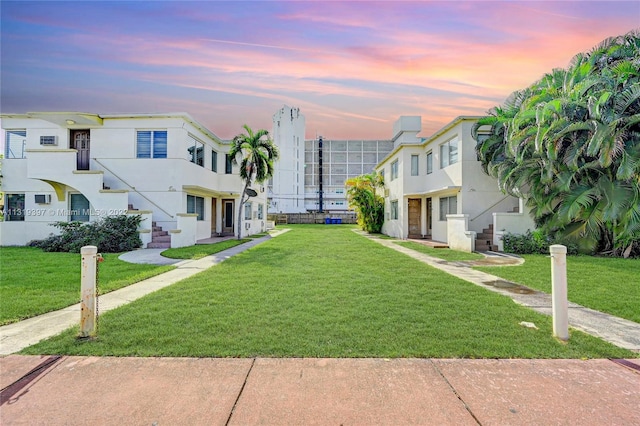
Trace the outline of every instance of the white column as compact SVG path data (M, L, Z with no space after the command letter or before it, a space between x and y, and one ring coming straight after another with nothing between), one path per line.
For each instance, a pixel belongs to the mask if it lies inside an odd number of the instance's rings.
M568 326L568 309L567 286L566 263L566 258L567 248L562 245L551 245L549 248L551 256L552 292L552 305L553 327L553 334L558 338L565 341L569 339Z
M81 306L80 332L80 336L85 338L95 334L96 318L96 283L97 261L97 246L84 246L81 249Z

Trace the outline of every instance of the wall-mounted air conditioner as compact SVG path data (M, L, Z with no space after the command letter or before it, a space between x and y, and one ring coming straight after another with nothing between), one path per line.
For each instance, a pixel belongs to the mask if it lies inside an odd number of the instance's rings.
M50 136L40 136L40 145L50 145L57 146L58 144L58 137L54 135Z
M35 203L38 204L50 204L51 202L51 195L49 194L36 194L35 197Z

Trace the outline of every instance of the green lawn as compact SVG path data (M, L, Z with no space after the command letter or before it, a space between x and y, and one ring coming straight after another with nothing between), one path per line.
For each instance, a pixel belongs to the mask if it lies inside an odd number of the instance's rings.
M569 300L589 308L604 312L640 323L640 259L629 259L583 256L567 256L567 288ZM544 255L521 255L525 260L524 264L519 266L499 267L479 267L475 268L506 279L551 294L551 259Z
M448 249L449 248L435 248L427 246L426 245L410 241L397 241L396 244L434 257L449 261L466 261L482 259L484 256L477 253L471 253Z
M69 306L80 301L80 284L81 262L80 254L68 253L47 253L38 248L26 247L1 247L0 252L0 326ZM99 265L100 272L98 284L99 292L103 294L173 269L173 266L161 266L133 264L118 260L118 254L104 254L105 261Z
M510 299L465 282L354 233L350 227L327 227L312 225L288 225L292 230L240 254L208 270L101 316L99 336L93 341L76 341L77 328L23 350L24 354L63 354L132 356L250 357L392 357L483 358L631 358L637 355L572 329L568 344L552 338L551 318L517 305ZM534 322L540 330L521 327L520 321Z
M161 253L162 256L175 259L199 259L239 245L252 240L250 239L231 239L211 244L202 244L179 248L172 248L165 250Z

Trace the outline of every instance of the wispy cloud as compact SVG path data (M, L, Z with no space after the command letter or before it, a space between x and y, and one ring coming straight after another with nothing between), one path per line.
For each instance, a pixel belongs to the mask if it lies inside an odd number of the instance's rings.
M555 67L566 66L572 56L591 47L608 37L639 27L640 5L628 2L252 2L1 2L1 34L3 40L1 110L88 109L94 112L140 112L149 107L157 111L186 109L222 137L229 137L246 122L254 120L269 128L271 115L284 103L300 107L307 118L308 132L329 131L333 137L381 138L390 136L392 123L400 114L421 114L426 136L459 114L483 114L515 90L524 87Z

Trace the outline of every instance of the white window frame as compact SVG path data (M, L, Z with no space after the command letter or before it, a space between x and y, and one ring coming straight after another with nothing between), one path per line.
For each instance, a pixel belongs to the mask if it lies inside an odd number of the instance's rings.
M447 221L446 214L457 214L457 195L446 197L440 197L439 202L439 221Z
M215 173L217 173L218 169L218 152L214 150L212 150L211 153L211 162L212 160L211 170Z
M399 166L398 164L399 162L397 158L395 161L391 163L391 175L390 180L392 181L398 178L398 170Z
M205 166L205 160L204 156L205 148L205 144L190 134L189 135L191 142L187 150L190 162L203 167Z
M187 194L187 213L192 214L198 214L197 221L203 221L205 216L204 205L205 205L203 197L196 196Z
M440 145L440 168L444 168L450 165L457 163L459 159L459 145L457 136L452 138L446 142Z
M398 200L394 200L390 202L390 219L393 220L398 220L399 216L399 205Z
M27 132L26 129L7 129L5 135L5 146L4 159L22 159L26 158L26 137Z
M412 154L411 157L411 176L419 176L419 155L417 154Z
M426 153L426 173L427 175L433 173L433 153L434 152L430 151Z
M252 218L251 214L252 212L252 203L250 202L246 202L244 206L244 220L251 220Z
M161 130L158 129L154 130L136 130L136 158L141 159L149 159L147 158L156 159L166 159L168 156L168 131L165 129ZM150 156L148 157L141 157L139 150L140 143L139 138L141 133L150 133L150 144L149 148ZM165 133L164 150L164 156L160 155L156 147L156 136L160 137L159 133Z
M4 202L3 221L25 221L26 213L25 209L26 197L26 193L4 193Z

